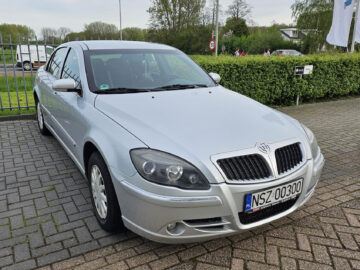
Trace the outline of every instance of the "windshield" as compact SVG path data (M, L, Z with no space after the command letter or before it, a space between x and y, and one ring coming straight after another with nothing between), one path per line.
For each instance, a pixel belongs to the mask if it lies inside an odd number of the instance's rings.
M215 86L214 82L207 73L188 57L180 51L170 50L134 50L125 49L121 50L92 50L84 52L85 57L86 69L90 90L97 93L126 90L132 93L148 91L162 91Z

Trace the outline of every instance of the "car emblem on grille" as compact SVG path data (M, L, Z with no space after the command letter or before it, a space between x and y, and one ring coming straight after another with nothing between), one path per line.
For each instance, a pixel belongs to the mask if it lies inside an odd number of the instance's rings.
M264 143L261 143L257 145L257 147L259 150L260 151L265 154L269 154L270 152L270 146Z

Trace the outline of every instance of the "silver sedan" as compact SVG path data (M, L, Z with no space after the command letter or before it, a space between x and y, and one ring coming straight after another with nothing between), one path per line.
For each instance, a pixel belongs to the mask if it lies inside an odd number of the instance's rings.
M46 65L38 70L34 89L37 111L38 126L43 135L53 134L88 180L96 217L102 228L108 231L118 231L127 228L145 237L159 242L172 243L202 241L238 233L263 225L288 215L309 200L319 180L324 163L324 159L313 133L298 121L219 85L220 76L214 73L208 74L181 51L165 45L137 42L101 41L68 42L58 47Z

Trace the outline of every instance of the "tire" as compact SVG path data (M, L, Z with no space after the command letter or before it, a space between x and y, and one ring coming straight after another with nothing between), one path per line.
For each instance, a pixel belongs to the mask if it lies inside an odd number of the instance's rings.
M32 64L29 62L24 62L23 65L24 70L26 71L30 71L32 68Z
M49 130L48 130L44 121L44 119L43 114L41 109L41 105L39 101L36 101L36 116L39 130L41 134L45 136L49 136L51 134Z
M87 172L92 203L94 208L95 215L101 227L106 231L110 232L121 231L125 230L121 217L121 213L120 208L110 174L104 160L103 159L99 152L95 152L90 155L87 170Z

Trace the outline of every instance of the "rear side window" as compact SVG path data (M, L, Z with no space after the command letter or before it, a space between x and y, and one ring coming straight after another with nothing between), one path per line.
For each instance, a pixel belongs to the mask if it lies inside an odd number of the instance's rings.
M62 77L64 79L70 78L75 80L76 84L76 89L80 89L81 88L80 73L78 61L78 58L76 52L72 49L71 49L66 59L63 70Z
M61 66L66 55L67 49L68 48L60 48L60 49L56 51L50 63L48 68L48 72L52 74L55 78L60 79L61 71Z

